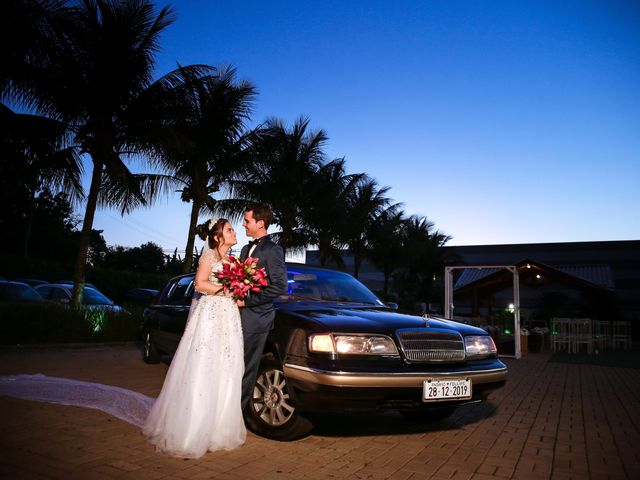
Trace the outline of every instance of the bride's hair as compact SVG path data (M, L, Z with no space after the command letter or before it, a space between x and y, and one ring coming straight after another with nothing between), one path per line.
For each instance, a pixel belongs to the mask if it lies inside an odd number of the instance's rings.
M207 241L209 248L217 251L218 246L222 243L224 226L229 220L222 218L216 220L212 219L196 227L196 232L201 239Z

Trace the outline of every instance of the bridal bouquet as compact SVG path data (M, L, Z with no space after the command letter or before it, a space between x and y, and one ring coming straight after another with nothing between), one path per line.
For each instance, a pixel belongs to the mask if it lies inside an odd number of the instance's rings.
M250 257L243 261L234 256L230 256L230 263L223 263L223 269L215 274L223 286L225 293L231 293L234 300L244 300L250 292L260 292L267 284L265 268L257 268L258 259Z

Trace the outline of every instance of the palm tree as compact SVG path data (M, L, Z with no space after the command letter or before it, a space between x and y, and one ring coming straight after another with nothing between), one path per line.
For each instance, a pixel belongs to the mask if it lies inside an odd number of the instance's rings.
M344 245L344 240L347 236L349 220L347 213L347 204L364 174L345 174L345 159L341 158L332 161L320 167L317 172L310 177L307 186L307 198L302 207L302 218L309 234L309 243L318 246L318 252L321 265L325 266L330 262L334 262L340 270L345 270L345 264L342 255Z
M379 187L376 181L365 175L361 179L359 183L353 191L348 200L346 214L349 219L345 242L348 246L348 251L352 254L354 261L354 269L353 273L354 277L358 278L359 273L362 262L367 254L369 246L366 234L369 225L377 219L382 211L390 207L390 199L385 195L389 192L389 187Z
M436 297L434 287L437 276L443 271L447 259L442 248L452 237L433 229L435 224L426 218L414 215L405 221L403 236L403 243L402 250L405 256L405 272L399 277L401 289L406 297L421 301L428 301Z
M0 104L0 129L3 133L0 143L0 163L2 174L2 183L11 181L12 185L2 185L3 194L18 187L26 190L28 197L28 215L23 244L23 258L28 257L28 247L31 234L34 204L37 193L43 189L61 190L69 194L71 199L77 201L83 198L83 189L81 184L82 164L73 145L69 145L69 136L66 127L59 121L35 115L14 113L8 106Z
M247 201L258 201L270 204L274 213L274 222L280 226L280 232L276 232L274 236L284 250L300 251L310 243L309 233L304 225L304 209L306 205L310 180L325 163L324 146L328 138L323 130L309 131L309 118L299 118L290 129L277 119L268 120L257 136L259 140L254 143L253 154L255 159L253 167L244 179L233 182L232 192L236 200L218 202L217 211L223 214L236 211L239 205L246 205Z
M41 76L38 66L51 61L50 57L51 45L47 42L48 38L54 35L55 25L68 20L71 10L65 1L53 0L4 0L2 6L2 14L0 18L0 59L3 67L0 71L0 93L2 100L13 99L30 103L33 95L38 96L37 83L46 79L37 80Z
M156 153L155 144L167 125L153 115L158 115L159 94L179 81L179 73L165 76L150 89L160 34L174 19L172 10L166 7L155 13L154 5L149 0L84 0L71 4L51 0L31 1L24 0L21 4L35 18L33 31L37 34L32 55L19 55L3 84L3 95L8 95L41 114L64 122L73 135L75 144L92 160L93 168L75 266L73 304L79 305L85 277L87 254L95 212L98 205L118 208L125 213L153 198L167 187L167 178L162 176L133 174L124 162L136 154L149 159ZM191 68L195 71L204 70L197 66Z
M248 147L255 133L246 131L246 122L249 120L256 91L255 87L247 81L235 82L235 69L229 67L205 76L180 68L179 71L183 78L173 91L175 105L183 107L169 122L177 141L162 145L163 166L179 187L183 202L191 202L191 214L183 270L186 274L191 268L195 237L195 229L200 213L204 209L214 213L216 200L213 196L234 179L242 176L251 159Z
M402 265L406 263L406 257L408 252L403 251L403 229L406 220L404 214L399 205L393 205L382 211L377 219L370 223L366 231L366 236L368 240L368 256L379 269L383 272L384 278L384 285L383 290L385 294L389 294L389 281L392 274Z

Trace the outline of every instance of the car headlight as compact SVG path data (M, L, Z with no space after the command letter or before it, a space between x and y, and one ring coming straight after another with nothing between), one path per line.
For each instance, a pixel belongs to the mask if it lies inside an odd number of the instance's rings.
M491 357L496 355L497 351L494 341L491 336L486 335L482 336L465 336L465 350L467 359L478 359Z
M398 355L398 351L392 339L386 336L380 335L354 334L316 334L309 337L309 347L310 351L318 353L369 355Z

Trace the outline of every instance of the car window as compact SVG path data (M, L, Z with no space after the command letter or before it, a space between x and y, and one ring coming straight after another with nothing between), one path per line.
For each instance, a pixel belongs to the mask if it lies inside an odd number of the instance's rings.
M31 287L27 288L26 287L21 290L20 294L20 298L26 300L42 300L42 298L40 294L32 288Z
M166 302L164 303L175 305L185 305L190 303L191 296L193 295L193 277L184 277L177 280L171 287L166 296Z
M175 284L176 282L177 284L177 279L171 279L165 286L159 296L157 300L156 304L161 305L165 304L167 303L169 294L171 293Z
M52 291L50 297L48 297L52 300L60 302L64 300L68 301L72 298L71 297L63 288L56 287L52 287Z
M50 299L51 293L53 289L53 287L47 286L40 286L36 288L36 290L42 297L46 299Z
M288 293L293 296L318 300L364 303L376 305L384 304L366 287L352 276L340 272L306 268L290 267L288 271Z
M108 298L98 291L92 288L85 287L83 291L83 303L89 305L112 305L114 302Z
M13 284L4 284L0 286L0 299L5 301L16 300L22 300L39 299L41 296L30 287L25 285Z

